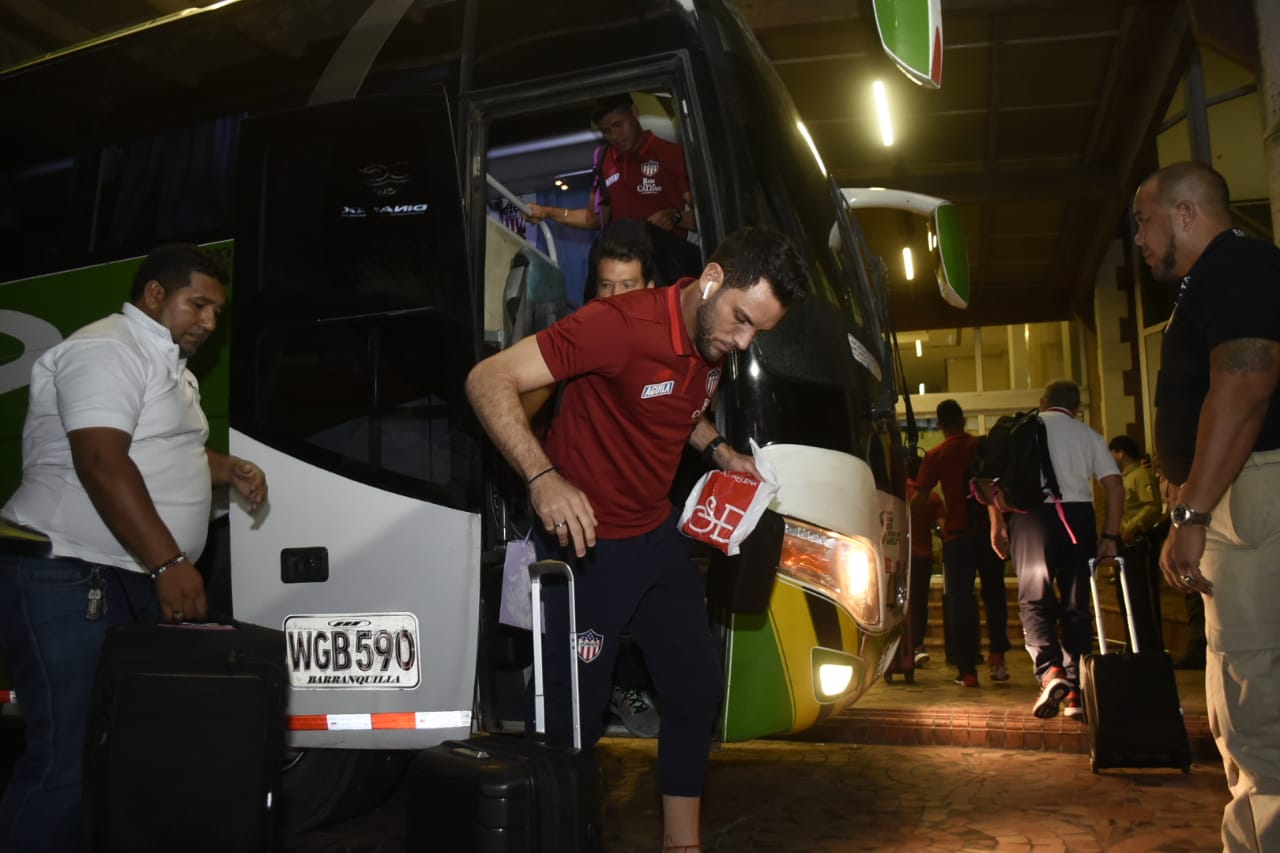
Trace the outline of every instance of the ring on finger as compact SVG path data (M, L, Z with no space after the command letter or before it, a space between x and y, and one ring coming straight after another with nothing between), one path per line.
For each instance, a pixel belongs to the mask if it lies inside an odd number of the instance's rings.
M1194 579L1191 575L1185 574L1181 576L1182 582L1186 584L1191 584Z
M173 617L175 622L179 622L183 621L184 616L183 611L177 610L173 612Z
M567 527L567 521L560 521L555 524L555 528L558 529L562 528Z

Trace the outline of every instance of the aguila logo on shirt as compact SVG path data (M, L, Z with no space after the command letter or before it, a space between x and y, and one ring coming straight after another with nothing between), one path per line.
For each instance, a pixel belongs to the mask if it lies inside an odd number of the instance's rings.
M649 399L655 397L669 395L673 393L675 384L673 379L663 382L646 385L642 390L641 399Z
M706 393L708 397L713 396L717 387L721 374L721 368L714 368L708 374L706 382Z
M598 657L602 649L604 636L592 629L576 634L576 648L578 658L584 663L590 663Z

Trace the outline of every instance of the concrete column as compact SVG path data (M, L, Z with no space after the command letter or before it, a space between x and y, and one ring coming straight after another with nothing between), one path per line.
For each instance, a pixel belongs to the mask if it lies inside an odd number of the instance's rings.
M1260 61L1259 88L1263 112L1263 141L1265 162L1268 170L1273 230L1273 238L1280 242L1280 4L1272 0L1254 0Z

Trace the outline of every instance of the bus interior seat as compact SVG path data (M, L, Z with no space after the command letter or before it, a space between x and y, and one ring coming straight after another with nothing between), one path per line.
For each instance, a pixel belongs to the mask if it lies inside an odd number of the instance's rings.
M545 328L567 314L568 304L563 272L535 247L498 221L487 218L484 312L485 341L504 349L527 335Z
M532 247L526 247L513 257L504 292L504 337L509 345L528 335L548 327L567 313L567 300L563 272L544 255Z

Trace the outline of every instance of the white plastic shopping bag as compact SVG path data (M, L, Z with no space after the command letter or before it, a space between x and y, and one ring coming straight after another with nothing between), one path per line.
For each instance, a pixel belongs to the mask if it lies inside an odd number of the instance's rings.
M751 533L778 490L776 474L755 442L750 440L755 465L765 479L759 480L747 474L717 470L709 472L699 479L688 497L679 523L681 531L692 538L710 545L730 556L738 555L742 541Z

